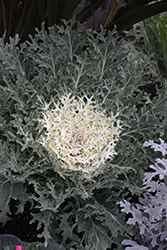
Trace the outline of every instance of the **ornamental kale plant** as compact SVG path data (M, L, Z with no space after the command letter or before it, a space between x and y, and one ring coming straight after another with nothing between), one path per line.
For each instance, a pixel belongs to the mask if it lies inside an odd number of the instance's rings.
M133 233L133 240L129 239L124 240L123 244L131 247L126 247L127 250L132 249L142 249L161 250L167 248L167 206L166 202L167 198L167 158L157 158L155 164L149 166L149 172L146 172L143 180L144 190L143 198L139 198L139 203L131 206L130 202L125 200L120 202L122 209L121 211L131 215L127 222L127 223L131 225ZM144 145L146 147L150 146L156 151L161 152L163 156L167 156L167 143L164 142L164 140L160 139L160 144L156 143L151 140L145 142Z
M162 89L157 89L157 95L152 101L147 93L143 93L139 87L147 83L148 75L151 74L158 78L156 70L149 57L136 49L133 43L119 37L115 30L107 33L102 29L100 33L87 33L79 23L76 31L72 29L75 19L68 26L64 21L64 26L53 26L46 32L43 25L41 31L37 30L36 36L31 38L31 42L26 42L18 45L19 37L11 38L9 43L4 44L3 38L0 39L0 106L0 198L0 220L4 226L10 215L10 208L9 203L11 198L18 200L17 213L21 213L27 201L37 208L32 221L38 221L38 228L43 229L39 237L44 238L45 246L52 244L59 244L66 249L89 249L93 250L122 249L123 232L131 233L125 221L125 215L120 213L119 205L117 203L131 195L140 195L144 168L154 157L149 151L147 155L142 143L151 138L157 138L165 136L167 97L167 85L162 82Z
M51 111L48 110L43 113L44 118L41 121L45 129L44 135L41 139L41 145L53 153L57 158L61 160L61 167L71 169L75 171L82 171L88 174L99 168L100 165L104 165L105 159L112 158L115 154L114 148L120 132L120 126L118 121L112 116L110 119L105 116L104 112L95 110L95 106L92 105L91 99L88 99L86 104L83 99L76 100L69 95L61 97L62 108L57 103Z

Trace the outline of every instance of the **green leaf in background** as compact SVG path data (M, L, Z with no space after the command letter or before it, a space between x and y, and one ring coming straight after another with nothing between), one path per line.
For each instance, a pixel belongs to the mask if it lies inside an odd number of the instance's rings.
M20 37L22 42L29 39L29 35L35 35L35 28L40 28L42 22L45 22L45 29L47 29L54 24L62 24L61 20L64 19L68 22L74 14L77 20L83 23L88 21L92 16L93 20L93 25L91 25L91 28L99 30L101 24L106 28L112 30L116 24L117 30L120 31L125 30L132 27L136 23L150 17L162 12L167 11L166 0L155 1L149 0L132 0L128 1L122 0L123 1L113 0L109 1L101 0L88 0L90 1L82 0L31 0L33 1L25 0L0 0L0 37L6 32L5 37L8 42L10 36L14 37L18 33ZM104 21L99 21L99 9L102 8L103 10L100 14L100 19ZM107 12L104 8L105 4L107 7ZM77 28L76 24L72 28ZM98 22L98 26L94 25Z
M152 18L153 23L154 25L154 29L156 37L158 40L159 41L162 54L165 67L167 74L167 13L163 13L161 14L156 16Z
M116 0L115 1L115 5L113 5L113 7L110 11L109 16L104 26L106 28L112 30L115 24L117 27L117 29L120 33L120 31L125 30L131 28L134 24L151 17L162 12L163 12L167 11L167 9L166 0L157 1L157 2L150 0L129 0L126 6L119 9L117 6L118 4ZM117 12L115 15L115 11Z
M35 34L35 28L40 28L42 22L45 21L47 27L51 26L56 23L60 25L61 19L69 19L76 8L81 1L82 0L76 0L72 1L68 0L35 0L31 1L25 0L19 1L21 0L11 0L13 1L8 0L4 1L5 0L0 0L0 11L1 17L0 21L1 25L0 32L1 37L5 30L7 30L6 37L7 42L10 36L15 36L18 32L21 38L21 41L27 40L30 34L33 35Z
M137 24L135 24L133 30L126 32L126 35L131 35L135 37L137 43L138 49L141 49L145 54L150 55L152 56L156 65L160 77L166 78L167 74L167 25L166 27L167 21L167 13L165 12L150 18Z

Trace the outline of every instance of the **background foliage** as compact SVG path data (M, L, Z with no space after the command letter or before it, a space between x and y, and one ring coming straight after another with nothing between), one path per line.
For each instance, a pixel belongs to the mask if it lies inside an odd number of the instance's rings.
M29 201L39 209L38 213L33 214L33 221L37 220L39 227L44 227L41 235L45 240L45 245L51 244L52 240L63 245L67 249L94 249L98 250L111 249L122 249L122 242L125 232L132 234L125 221L125 215L120 213L118 202L129 197L135 198L142 193L140 189L145 168L149 163L154 161L154 155L143 148L143 143L149 139L166 138L166 123L167 91L165 81L161 80L162 88L157 90L157 95L152 101L147 93L143 93L139 87L146 84L149 74L153 75L158 81L159 77L156 67L148 56L142 52L135 49L134 43L118 37L116 30L107 33L102 29L100 33L86 33L80 23L76 31L71 28L76 22L74 18L69 25L50 27L48 36L43 24L41 31L37 30L35 38L31 37L31 41L18 45L20 37L10 38L10 43L4 44L4 39L0 39L0 93L1 97L0 102L0 153L0 193L2 198L0 202L0 220L5 224L10 213L9 203L10 198L19 199L18 213L22 212L26 201ZM86 179L82 174L72 172L67 170L63 172L55 171L55 165L58 170L60 163L53 157L39 147L38 141L40 128L39 119L43 110L48 108L47 104L56 102L60 95L70 93L80 96L85 95L94 96L94 100L107 110L108 116L113 111L122 122L122 131L119 143L116 148L118 154L113 161L107 161L104 167L90 179Z
M31 0L33 1L25 0L0 0L0 37L6 31L5 37L8 42L10 37L19 34L22 42L29 39L29 34L35 35L35 28L40 28L41 23L45 21L45 29L55 24L61 24L61 19L69 20L74 15L76 15L76 19L82 23L91 19L90 26L94 29L100 29L100 25L104 25L105 28L112 30L116 24L118 32L132 27L133 24L167 10L166 0L155 0L157 1L149 0L72 0Z
M166 47L167 41L167 25L166 27L167 19L167 13L161 13L163 14L156 15L156 16L139 23L135 25L133 30L129 31L136 37L138 44L138 48L142 49L147 55L152 55L154 59L154 60L157 64L157 69L159 70L163 77L167 76L167 46Z

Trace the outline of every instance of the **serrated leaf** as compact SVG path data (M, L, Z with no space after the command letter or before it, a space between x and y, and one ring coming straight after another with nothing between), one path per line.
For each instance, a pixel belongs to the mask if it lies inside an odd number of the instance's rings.
M9 203L10 199L12 196L12 191L13 185L11 181L6 179L3 175L0 175L0 198L1 196L0 203L0 220L3 225L5 224L8 219L9 221L9 218L7 214L10 214Z
M126 247L125 250L135 250L133 249L138 250L146 250L150 249L142 245L140 245L137 243L131 240L125 240L127 239L123 240L122 244L125 245L129 245L129 247Z

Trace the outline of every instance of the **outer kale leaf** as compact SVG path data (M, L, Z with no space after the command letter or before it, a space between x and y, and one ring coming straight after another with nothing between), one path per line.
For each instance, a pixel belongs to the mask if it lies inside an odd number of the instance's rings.
M0 215L4 224L7 219L6 213L10 212L9 207L10 198L17 198L21 202L18 212L22 210L27 199L35 203L40 212L32 215L43 228L42 235L45 239L46 244L51 242L51 238L56 238L56 242L63 242L63 246L68 249L102 249L109 247L121 249L121 244L123 232L129 232L125 222L125 214L120 215L118 202L126 198L129 194L140 195L143 175L145 166L156 158L143 147L143 143L150 138L158 139L160 135L164 135L164 127L166 123L166 118L161 119L166 112L167 98L167 85L163 84L163 89L158 91L158 97L151 100L148 94L140 92L139 86L146 84L145 76L152 73L158 78L156 70L149 57L136 50L133 43L119 38L115 30L106 34L103 28L100 33L87 33L80 24L75 32L72 28L74 20L68 26L65 22L64 27L52 27L46 32L43 25L41 31L37 30L36 36L31 38L31 42L26 42L18 46L18 36L12 39L9 44L0 39L0 137L1 141L0 148L0 168L1 184L0 189L3 198L0 204ZM88 96L105 110L107 116L116 116L121 122L122 130L119 141L115 148L117 154L113 160L107 160L97 173L92 174L90 179L81 174L72 172L67 169L62 172L61 163L54 155L48 153L39 143L40 134L44 133L40 121L43 112L53 107L60 97L70 93L75 96ZM145 187L155 192L159 188L159 193L165 192L164 183L160 184L165 173L164 169L160 169L160 164L166 166L166 162L157 162L158 166L154 166L154 173L145 176ZM149 208L155 216L162 212L162 207ZM160 182L156 184L151 180L161 175ZM128 212L135 214L141 207L137 207ZM144 231L145 226L141 219L140 228ZM131 223L137 222L137 217L133 217ZM163 198L157 195L161 204ZM145 207L149 205L144 199ZM148 196L148 201L154 197ZM143 104L143 99L148 102ZM140 109L138 104L142 104Z

